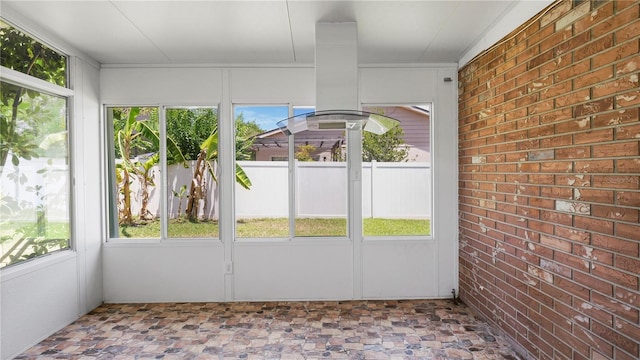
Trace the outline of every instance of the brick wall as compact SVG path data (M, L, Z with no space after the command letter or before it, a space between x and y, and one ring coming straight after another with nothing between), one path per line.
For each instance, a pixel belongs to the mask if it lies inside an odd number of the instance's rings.
M640 72L640 1L563 1L555 3L459 71L459 199L460 297L465 303L511 338L530 359L640 359L640 217L640 133L638 76Z

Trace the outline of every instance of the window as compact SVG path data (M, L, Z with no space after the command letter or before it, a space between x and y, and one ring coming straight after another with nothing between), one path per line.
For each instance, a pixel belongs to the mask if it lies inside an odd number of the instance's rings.
M236 122L237 163L247 174L251 182L250 189L236 185L236 236L242 238L336 237L347 237L347 188L346 135L344 130L319 131L304 131L288 137L277 127L276 122L288 118L290 113L298 115L314 111L314 107L262 106L237 106L233 109ZM251 149L250 154L243 155L240 150L244 147ZM247 123L256 131L246 133ZM250 139L244 146L239 145Z
M112 133L108 135L112 150L109 163L110 175L110 238L217 238L219 233L218 222L219 209L218 202L218 126L217 107L107 107L107 117Z
M364 237L379 236L427 236L431 234L431 146L430 134L431 114L429 105L418 105L414 106L373 106L363 107L365 111L382 114L400 120L400 125L381 135L377 135L369 132L363 132L362 155L363 167L362 171L363 193L363 233Z
M167 149L166 153L168 201L167 212L169 238L215 238L219 237L218 178L218 126L217 109L209 107L192 108L167 108L165 112L167 134L166 139Z
M289 238L289 178L288 163L284 161L271 161L273 157L288 158L288 138L276 127L276 122L288 117L289 109L286 105L265 106L237 105L234 108L236 155L235 217L236 221L236 238ZM241 181L242 176L246 176L249 181Z
M1 81L0 132L0 267L9 266L50 253L70 248L71 229L70 224L70 172L69 161L67 97L72 93L63 87L67 84L66 56L57 53L31 37L0 20L0 66L20 72ZM32 84L29 77L35 77L49 81L52 85L41 89Z
M67 87L67 57L61 54L9 24L0 19L0 41L1 45L0 58L0 65L19 72L51 83L63 87Z

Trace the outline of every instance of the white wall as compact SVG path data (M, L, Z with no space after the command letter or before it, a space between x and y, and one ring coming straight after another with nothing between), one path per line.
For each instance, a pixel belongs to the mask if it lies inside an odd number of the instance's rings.
M70 65L74 95L71 102L72 106L70 132L73 185L72 225L72 250L57 253L4 269L0 272L1 306L0 320L1 330L0 357L6 359L13 357L101 304L103 299L101 246L102 242L102 210L100 172L100 143L95 139L100 139L98 68L93 62L72 57Z
M445 65L434 67L365 67L360 69L360 102L367 104L401 104L434 103L433 148L434 196L433 235L429 240L406 239L316 238L285 240L262 239L235 241L234 236L234 193L236 189L231 163L234 153L224 151L226 143L231 145L233 126L231 111L233 104L273 104L313 105L314 88L313 69L276 67L252 68L106 67L101 72L101 92L105 105L133 104L172 104L219 105L221 153L220 202L220 240L189 240L188 245L181 246L180 240L110 240L104 247L104 271L105 301L112 302L252 300L293 300L383 298L427 298L448 297L457 285L456 251L457 237L455 200L457 196L455 180L457 168L456 151L456 65ZM144 79L144 85L135 85L135 79ZM452 77L453 82L444 82L444 77ZM161 274L162 283L157 282L156 274ZM179 90L169 91L175 85Z

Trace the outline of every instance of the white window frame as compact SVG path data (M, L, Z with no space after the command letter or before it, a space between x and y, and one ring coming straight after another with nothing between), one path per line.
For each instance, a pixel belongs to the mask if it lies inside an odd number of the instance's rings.
M73 144L74 134L72 125L73 121L73 103L75 92L70 87L63 87L52 83L0 65L0 80L7 83L37 91L44 94L65 98L66 102L66 120L68 136L67 139L67 155L69 160L68 171L69 186L68 189L69 195L68 204L70 237L68 247L45 254L4 267L0 270L5 274L7 269L25 269L25 264L32 264L46 258L60 254L68 254L76 251L75 215L75 201L73 181L74 177L74 167ZM67 85L70 86L72 80L71 71L73 60L71 57L59 51L26 32L24 33L53 50L66 57L67 61ZM14 270L9 271L13 273Z
M381 107L397 107L408 106L429 105L430 112L429 123L429 137L431 165L430 182L431 201L429 205L430 211L430 230L429 235L411 235L389 236L364 236L364 230L362 225L361 234L364 241L378 241L419 240L426 241L434 239L434 228L436 220L436 215L434 210L435 194L435 181L433 161L435 157L434 138L434 112L433 110L435 105L433 101L425 101L423 102L401 103L366 103L361 104L362 108ZM361 211L360 215L361 224L364 218Z
M217 237L198 238L188 237L181 238L168 236L168 203L167 192L168 188L166 176L167 163L166 158L166 109L172 109L207 108L216 109L219 128L221 123L220 114L220 105L189 105L151 104L103 104L104 124L105 128L104 135L106 164L105 168L108 178L107 182L106 197L108 208L106 219L106 241L116 243L185 243L202 241L207 242L223 242L220 234L222 225L219 218L219 231ZM113 124L108 115L109 108L132 108L135 107L158 108L158 127L160 141L159 158L160 184L157 192L161 195L159 208L160 236L151 238L121 238L112 236L114 221L119 231L117 208L112 187L115 183L115 173L113 169L115 164L113 135ZM221 186L217 186L218 192ZM219 204L221 210L223 205ZM223 181L219 176L219 181Z

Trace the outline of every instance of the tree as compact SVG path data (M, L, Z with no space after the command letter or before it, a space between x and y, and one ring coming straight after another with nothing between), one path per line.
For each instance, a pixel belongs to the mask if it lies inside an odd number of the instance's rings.
M317 149L314 145L307 144L305 145L299 145L297 150L295 154L295 158L299 161L313 161L312 155L310 154Z
M40 122L50 119L42 114L43 107L33 107L23 103L28 99L33 102L41 99L38 92L7 83L2 82L0 92L2 110L0 114L0 168L6 164L7 158L11 153L13 165L17 166L21 158L27 160L38 156L37 150L39 143L42 139L38 137ZM41 43L4 22L0 21L0 65L43 80L62 86L66 86L66 58L45 46ZM27 131L18 124L20 117L26 120L32 131Z
M154 185L149 171L159 160L158 154L160 142L159 133L155 125L157 122L149 120L149 112L143 117L138 116L146 111L138 107L123 109L114 109L114 134L116 149L116 154L122 161L116 165L118 174L117 178L122 199L119 219L119 223L129 225L135 223L131 209L131 191L130 186L132 181L131 176L138 177L142 193L142 202L139 217L144 218L148 217L147 208L149 197L149 187ZM186 164L181 151L172 139L168 138L166 143L168 153L174 161ZM152 153L143 161L136 160L136 152L142 149Z
M46 214L47 206L53 200L46 200L51 195L44 186L37 184L29 186L29 180L19 169L21 161L45 156L66 158L68 154L67 147L66 98L42 93L27 87L9 83L2 80L0 87L0 176L12 180L23 190L34 193L39 200L35 203L14 198L8 195L0 194L1 228L8 230L1 233L0 241L3 247L8 246L8 250L0 255L0 266L14 263L45 254L52 250L58 250L69 246L69 234L60 234L54 238L46 236L47 220ZM66 86L67 66L65 57L48 48L36 40L0 20L0 65L18 72L62 86ZM35 224L26 224L16 219L12 215L35 209L36 219ZM43 178L47 177L48 166L36 172ZM7 166L8 159L16 171L8 174L3 173L12 166Z
M206 190L207 190L205 174L209 173L212 179L217 183L217 178L214 167L215 162L218 160L218 132L216 127L209 137L201 144L199 154L197 158L187 202L187 206L185 211L188 218L192 221L198 220L198 205L201 199L206 199ZM240 165L236 163L235 174L236 182L248 190L252 184L250 180ZM240 143L240 149L244 149L248 146L243 144L242 139L236 139L236 144ZM247 156L246 152L242 151L235 156Z
M387 132L381 135L377 135L369 132L363 132L363 161L368 162L372 161L387 162L396 162L407 161L409 150L403 139L404 131L399 125L391 129Z
M166 110L167 132L167 136L171 138L181 150L187 160L196 160L200 151L201 144L203 143L216 127L218 122L217 113L213 108L170 108Z
M255 160L255 152L253 149L253 142L256 135L265 132L255 121L246 121L242 112L235 118L236 154L236 160Z

